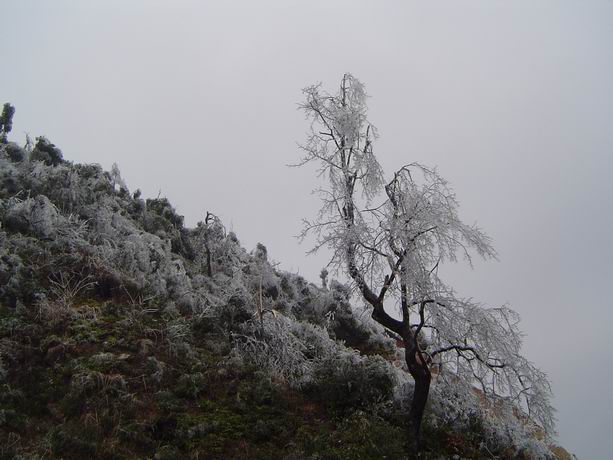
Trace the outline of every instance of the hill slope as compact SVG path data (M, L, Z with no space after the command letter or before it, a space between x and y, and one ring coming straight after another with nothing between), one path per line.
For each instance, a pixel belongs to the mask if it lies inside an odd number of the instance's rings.
M333 281L321 288L294 274L278 271L270 262L263 244L248 253L213 215L190 230L166 199L141 199L139 191L130 194L116 167L108 173L99 166L74 164L63 160L61 151L41 137L32 150L11 143L0 143L0 458L264 458L313 459L408 458L404 421L412 381L404 369L394 340L357 307L352 307L347 287ZM553 451L525 430L520 420L495 420L472 390L434 386L425 429L427 458L553 457Z

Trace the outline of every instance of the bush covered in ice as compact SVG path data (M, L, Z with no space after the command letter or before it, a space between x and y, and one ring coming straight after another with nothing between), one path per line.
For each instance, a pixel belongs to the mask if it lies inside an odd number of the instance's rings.
M129 328L145 328L142 324L152 312L163 312L164 322L159 328L143 330L157 343L163 344L166 354L180 360L190 355L194 340L214 342L215 348L228 354L228 361L256 367L270 375L273 380L300 391L341 412L378 406L394 407L399 414L406 413L406 398L412 381L403 370L396 343L360 306L355 304L347 287L323 273L320 287L296 274L279 271L263 243L250 252L242 248L234 232L227 233L222 222L210 213L194 229L185 228L183 219L165 198L143 199L139 190L131 195L116 165L108 172L98 165L76 165L64 159L61 151L45 138L38 138L34 148L23 148L11 143L0 144L0 303L12 309L24 309L60 328L67 319L84 317L77 307L87 298L116 301L131 307L122 322ZM483 403L477 393L453 385L451 381L434 384L430 402L432 415L430 423L462 430L479 425L485 449L499 452L509 447L542 459L548 447L534 436L534 429L504 401ZM95 390L104 377L92 370L73 376L70 385L74 397ZM170 370L153 356L146 360L144 377L148 385L159 385ZM197 369L179 381L180 392L194 399L202 390L202 374ZM0 345L0 384L11 371L11 344L3 341ZM118 394L126 391L126 381L105 381L101 383ZM107 355L94 356L95 366L103 366Z

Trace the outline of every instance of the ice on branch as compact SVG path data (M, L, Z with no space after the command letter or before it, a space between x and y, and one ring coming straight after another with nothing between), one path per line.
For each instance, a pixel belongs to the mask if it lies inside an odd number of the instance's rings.
M518 315L507 307L490 308L460 297L438 276L440 263L463 259L471 265L474 256L486 259L497 258L490 239L478 226L465 224L459 217L458 202L450 185L436 170L417 163L411 163L401 167L386 181L373 149L376 131L367 118L366 95L363 84L347 73L342 79L338 92L330 94L317 85L304 89L305 100L300 106L311 120L310 131L305 144L300 147L304 153L300 166L315 161L320 175L328 179L327 186L317 190L321 196L322 206L316 218L305 222L301 237L314 236L313 252L325 247L332 251L330 265L346 274L371 310L372 318L403 342L407 367L415 382L409 416L413 436L419 449L420 427L434 374L441 385L451 384L479 390L493 407L509 406L509 410L491 410L492 417L505 413L526 421L522 424L549 434L553 432L553 410L550 404L551 392L545 375L521 355L521 335Z

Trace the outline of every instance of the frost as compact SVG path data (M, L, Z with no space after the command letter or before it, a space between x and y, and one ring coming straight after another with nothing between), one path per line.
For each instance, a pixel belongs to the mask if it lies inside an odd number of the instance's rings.
M48 239L55 236L57 228L60 223L60 217L59 213L55 207L46 196L38 196L35 198L29 198L23 201L16 201L7 211L4 223L7 227L25 232L30 233L40 238Z
M117 163L113 163L110 174L111 179L111 183L113 187L116 191L120 191L122 189L128 192L128 188L121 176L121 174Z
M521 334L518 315L506 306L491 308L458 296L438 275L439 264L461 258L471 264L474 254L485 259L497 257L489 238L478 226L465 224L459 217L458 202L450 185L436 170L417 163L405 164L384 183L382 170L372 150L376 133L366 117L366 96L362 83L347 73L342 77L339 93L329 94L318 85L304 89L305 100L300 106L311 120L310 132L302 149L304 153L300 166L315 161L319 166L319 174L328 178L328 186L318 190L323 204L315 220L305 220L301 237L314 236L315 244L311 252L327 247L333 253L330 265L348 276L370 310L372 318L403 343L407 368L415 382L409 417L418 451L421 425L433 374L437 376L437 386L452 385L465 389L465 395L477 387L490 404L512 408L509 417L504 417L504 425L510 427L516 422L525 427L533 425L549 436L553 434L554 420L549 384L545 375L521 355ZM303 310L310 308L316 318L331 311L326 305L310 304L303 305Z
M394 335L372 318L372 308L351 301L357 282L351 287L332 279L326 268L317 284L278 269L263 244L248 253L217 217L208 212L194 229L185 228L182 218L165 198L142 199L139 192L130 195L117 167L106 173L99 165L79 165L62 160L60 151L48 141L39 141L30 158L17 161L0 144L0 302L9 308L24 308L54 324L77 317L80 294L129 306L124 321L129 327L142 328L146 315L159 314L166 318L163 327L149 331L171 357L188 356L198 327L208 328L221 336L232 338L231 359L260 367L291 386L350 406L395 407L409 411L407 395L415 386ZM327 193L323 216L331 217L348 197L346 212L355 214L355 226L348 228L342 217L310 229L320 236L318 244L333 247L336 267L347 263L346 240L352 243L358 270L371 269L372 280L385 269L391 271L389 242L403 249L414 243L412 255L393 272L395 281L405 280L410 303L427 300L421 332L416 334L422 354L436 371L430 401L432 418L461 430L477 418L488 434L487 445L514 445L517 451L544 453L545 446L533 436L541 430L552 430L547 379L534 365L520 356L520 335L515 314L508 308L489 308L455 295L431 269L440 260L468 257L464 249L472 247L481 255L493 254L486 236L476 227L464 225L458 218L455 199L447 183L434 171L414 164L399 172L390 196L402 199L396 207L387 193L378 209L376 201L385 190L382 171L372 152L376 132L367 119L364 87L354 78L347 75L342 84L347 102L317 100L323 93L317 86L304 91L315 128L324 116L330 123L331 133L345 137L344 151L353 161L337 172L340 156L331 137L314 133L305 150L311 160L326 158L325 174L332 177L332 195ZM77 392L96 386L125 392L125 382L92 372L74 375L70 390ZM170 366L151 357L145 378L154 385L166 378ZM0 380L13 362L8 347L0 346ZM504 361L521 379L502 370L494 371L472 356L476 353L488 364ZM458 361L457 350L436 351L457 344L474 349ZM389 288L396 307L401 305L401 289L397 284ZM113 357L105 353L91 357L100 365ZM229 352L227 342L210 344L211 348ZM198 376L183 379L191 392ZM416 322L419 317L419 304L409 306ZM486 405L481 399L482 385L488 393ZM368 208L357 207L357 202L370 203Z

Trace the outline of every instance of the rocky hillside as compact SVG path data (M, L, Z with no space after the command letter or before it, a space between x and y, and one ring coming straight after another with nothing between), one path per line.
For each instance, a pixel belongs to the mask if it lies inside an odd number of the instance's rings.
M324 276L318 286L294 274L280 271L269 262L265 245L248 252L214 215L208 215L194 228L187 228L166 198L144 199L138 190L131 194L115 166L109 173L97 165L74 164L63 159L61 150L42 137L24 147L3 140L0 151L0 459L22 458L367 459L410 457L404 426L411 385L396 344L357 304L351 304L348 288ZM426 421L426 458L566 458L528 430L520 417L500 418L473 390L434 384Z

